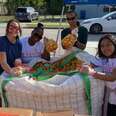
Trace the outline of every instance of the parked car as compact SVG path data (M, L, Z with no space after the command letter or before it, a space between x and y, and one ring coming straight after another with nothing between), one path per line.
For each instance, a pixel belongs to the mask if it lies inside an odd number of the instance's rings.
M18 7L15 14L16 19L18 19L20 21L30 21L38 19L38 11L37 13L33 7Z
M99 18L95 18L87 19L81 22L81 25L87 28L89 32L93 33L108 32L116 32L116 11L112 12L111 12Z

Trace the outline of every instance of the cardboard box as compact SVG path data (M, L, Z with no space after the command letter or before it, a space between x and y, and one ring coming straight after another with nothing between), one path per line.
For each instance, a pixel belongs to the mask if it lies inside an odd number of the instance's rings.
M33 110L29 109L13 108L5 108L4 107L0 108L0 110L1 114L4 114L3 116L16 116L14 115L19 116L33 116ZM9 115L6 115L7 114ZM12 114L13 115L11 115L11 114ZM1 116L3 115L1 115L0 115Z
M57 112L38 112L37 111L36 116L74 116L74 113L71 111L59 111Z
M0 111L0 116L20 116L17 114L12 113L2 112Z

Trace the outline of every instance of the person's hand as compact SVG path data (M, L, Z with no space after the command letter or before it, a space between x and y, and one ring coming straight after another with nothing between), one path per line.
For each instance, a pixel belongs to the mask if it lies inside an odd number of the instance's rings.
M87 73L88 74L90 70L90 67L87 65L82 65L81 70L80 68L80 72L85 73Z
M48 38L44 36L43 40L44 38L44 43L46 46L47 41L48 43Z
M89 75L93 76L96 72L95 70L88 65L83 65L80 70L80 72L89 74Z
M21 59L16 59L15 62L15 66L17 67L22 65L22 63Z
M23 71L21 67L13 67L10 72L11 75L14 76L20 76L21 75Z

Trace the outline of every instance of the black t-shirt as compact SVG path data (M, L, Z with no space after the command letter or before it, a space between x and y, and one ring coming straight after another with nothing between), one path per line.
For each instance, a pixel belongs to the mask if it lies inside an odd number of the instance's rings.
M86 28L82 26L81 25L78 29L78 38L77 38L79 42L86 45L88 38L88 32ZM62 39L69 34L71 34L71 29L69 28L65 28L67 29L62 30L61 35L61 39Z

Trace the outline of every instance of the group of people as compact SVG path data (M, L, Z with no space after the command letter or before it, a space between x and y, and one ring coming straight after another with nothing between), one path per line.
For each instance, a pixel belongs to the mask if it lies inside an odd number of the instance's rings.
M22 37L20 37L22 33L22 31L19 22L15 19L8 21L8 23L6 29L6 35L0 37L0 74L4 71L14 76L18 76L18 75L12 67L15 67L17 63L18 64L24 63L28 64L32 59L37 58L43 58L47 60L50 60L50 54L46 49L45 43L46 43L48 39L45 37L43 37L44 31L44 26L42 23L38 23L38 24L32 31L30 36ZM62 39L66 36L71 33L75 35L77 40L76 41L74 45L74 47L80 48L80 49L84 50L86 46L88 34L87 29L79 25L79 21L77 24L76 14L73 12L67 12L66 17L67 15L67 20L70 26L69 28L63 30L61 34L61 39ZM62 46L63 48L63 45Z
M82 69L81 67L80 72L85 73L87 73L92 76L96 79L98 79L103 80L107 82L106 84L106 88L110 90L109 91L108 101L104 101L108 103L106 110L107 110L107 116L116 116L116 37L110 34L104 34L100 39L98 43L98 50L96 54L95 59L94 61L91 61L91 68L88 64L88 66L82 66ZM77 40L74 45L74 47L80 48L80 49L84 50L86 46L87 42L88 33L86 28L81 26L80 25L76 18L76 13L75 13L71 11L69 12L67 12L66 15L67 20L70 26L69 28L64 29L61 33L61 39L63 39L66 35L70 33L75 34L76 34ZM99 72L95 71L95 67L99 67L101 68L101 72Z
M19 74L17 70L16 72L14 67L18 64L26 63L26 64L30 62L32 59L37 57L39 58L43 58L47 60L50 60L50 53L47 52L44 45L44 41L48 38L43 38L44 27L43 24L39 23L38 23L37 27L34 28L30 36L24 37L21 38L20 36L22 31L19 23L16 19L13 19L8 22L6 29L6 35L0 37L0 70L0 74L4 71L10 74L11 75L15 76L19 76Z
M50 60L50 53L46 51L45 44L47 40L47 38L42 36L44 32L44 28L43 24L39 23L38 23L37 27L34 28L30 36L21 38L20 37L22 31L19 22L15 19L8 21L8 23L6 29L6 35L1 37L0 38L0 74L4 71L14 76L18 76L18 73L14 71L14 68L17 63L29 63L34 57L43 58L47 60ZM107 116L116 116L116 82L115 84L116 78L116 39L113 35L109 34L107 34L100 38L98 45L98 49L97 54L94 58L97 60L91 61L91 68L89 65L85 67L84 65L80 70L80 72L85 73L87 73L97 79L103 80L109 82L108 84L107 82L107 87L110 88L110 92L109 99L108 103ZM73 34L75 35L77 40L76 41L74 45L74 47L76 47L82 50L84 50L86 47L88 35L88 32L86 28L81 26L77 21L77 17L75 12L71 11L66 13L66 17L69 24L69 28L63 29L61 33L61 39L62 39L69 34ZM100 67L102 70L102 72L98 72L93 69L96 67ZM65 49L63 46L62 47Z

